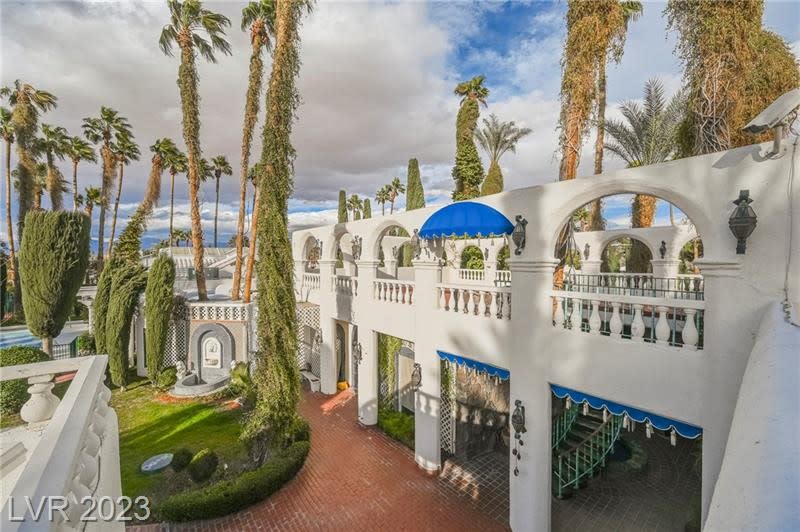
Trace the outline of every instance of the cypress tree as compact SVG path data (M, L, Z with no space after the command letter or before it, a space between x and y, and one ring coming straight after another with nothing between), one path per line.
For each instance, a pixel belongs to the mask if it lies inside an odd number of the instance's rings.
M411 158L408 163L406 202L406 209L407 211L425 207L424 192L420 176L419 164L416 158Z
M52 356L52 339L60 334L74 304L76 295L82 284L89 262L90 219L84 213L61 211L29 211L25 218L25 230L21 244L19 260L23 303L27 326L33 334L43 339L43 350Z
M105 338L109 359L109 367L113 384L122 388L128 384L128 349L130 337L131 322L139 295L146 286L147 272L141 265L125 262L114 270L111 282L111 291L112 297L109 304L105 322Z
M163 366L164 354L166 346L168 329L174 302L174 293L175 267L174 262L167 254L160 254L153 263L149 271L145 293L145 307L144 312L147 325L146 348L148 378L154 385Z
M474 198L480 195L479 188L484 176L483 166L474 141L474 135L479 115L479 103L485 104L490 91L483 86L485 77L481 75L459 84L454 91L455 94L462 97L461 104L457 117L456 128L456 151L455 164L452 173L455 183L455 189L453 193L453 200L461 200Z
M371 204L369 199L368 198L363 201L363 219L367 219L371 218Z
M346 203L346 193L343 189L339 191L338 208L338 223L345 223L348 221L348 217Z
M481 187L481 195L489 195L502 192L504 187L504 182L502 172L498 162L492 160L487 175Z
M93 305L94 309L94 333L96 349L96 353L107 353L105 327L111 292L111 283L114 270L120 266L120 262L112 258L103 269L99 276Z

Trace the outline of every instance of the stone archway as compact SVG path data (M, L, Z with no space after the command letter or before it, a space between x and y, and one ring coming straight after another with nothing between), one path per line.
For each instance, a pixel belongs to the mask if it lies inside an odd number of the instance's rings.
M200 380L204 381L204 375L209 376L228 375L232 361L236 360L235 353L235 342L232 334L227 327L218 323L205 323L198 326L191 335L189 360L191 369L196 372Z

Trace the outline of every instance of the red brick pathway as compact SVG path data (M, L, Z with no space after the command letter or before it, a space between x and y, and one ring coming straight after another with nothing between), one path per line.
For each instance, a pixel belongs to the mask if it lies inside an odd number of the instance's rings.
M202 522L188 523L179 527L163 525L147 527L151 530L291 530L428 531L480 531L505 530L494 519L481 513L468 501L448 489L434 476L427 475L415 465L413 452L387 437L377 429L358 425L356 398L348 391L333 397L304 393L299 410L310 423L312 430L311 451L303 468L295 478L276 494L244 511L224 518Z

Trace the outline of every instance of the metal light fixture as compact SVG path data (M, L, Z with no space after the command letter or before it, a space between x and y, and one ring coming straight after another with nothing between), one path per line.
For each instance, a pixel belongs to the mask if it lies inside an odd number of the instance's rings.
M516 223L512 233L512 240L516 247L515 251L515 255L521 255L526 243L526 230L527 220L521 215L517 215L515 219Z
M584 254L584 259L587 260L589 259L590 251L590 244L588 243L586 243L584 249L583 256Z
M666 242L662 239L661 244L661 245L659 249L660 258L664 260L667 251L667 247Z
M418 233L418 229L414 229L413 234L411 238L411 242L413 253L414 260L419 259L421 250L421 243L420 238Z
M419 363L414 363L414 364L411 376L411 387L414 391L418 391L421 386L422 381L422 377L421 366Z
M362 351L363 349L361 343L356 340L358 339L354 337L351 347L353 358L356 364L360 365L362 358Z
M321 347L323 341L321 328L316 328L314 334L313 342L318 351Z
M362 251L362 238L358 236L353 236L352 252L352 256L354 260L360 260Z
M728 224L731 231L737 240L736 254L745 254L746 248L746 240L753 232L757 224L757 217L754 210L750 205L753 201L749 196L749 190L740 190L738 199L733 202L737 207L730 216Z
M515 444L512 454L516 460L514 472L515 477L519 475L519 470L518 465L521 458L521 452L519 447L524 446L524 442L521 435L528 431L527 430L525 424L525 408L522 404L521 400L517 399L515 402L515 408L511 417L511 423L515 432L514 436Z

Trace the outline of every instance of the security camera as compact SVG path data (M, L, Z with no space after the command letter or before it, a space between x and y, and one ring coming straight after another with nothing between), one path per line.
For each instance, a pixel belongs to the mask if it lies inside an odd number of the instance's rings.
M773 147L769 155L778 155L781 151L781 142L787 128L797 115L798 109L800 106L800 88L796 88L783 94L746 125L743 129L745 132L756 135L768 130L773 130Z

